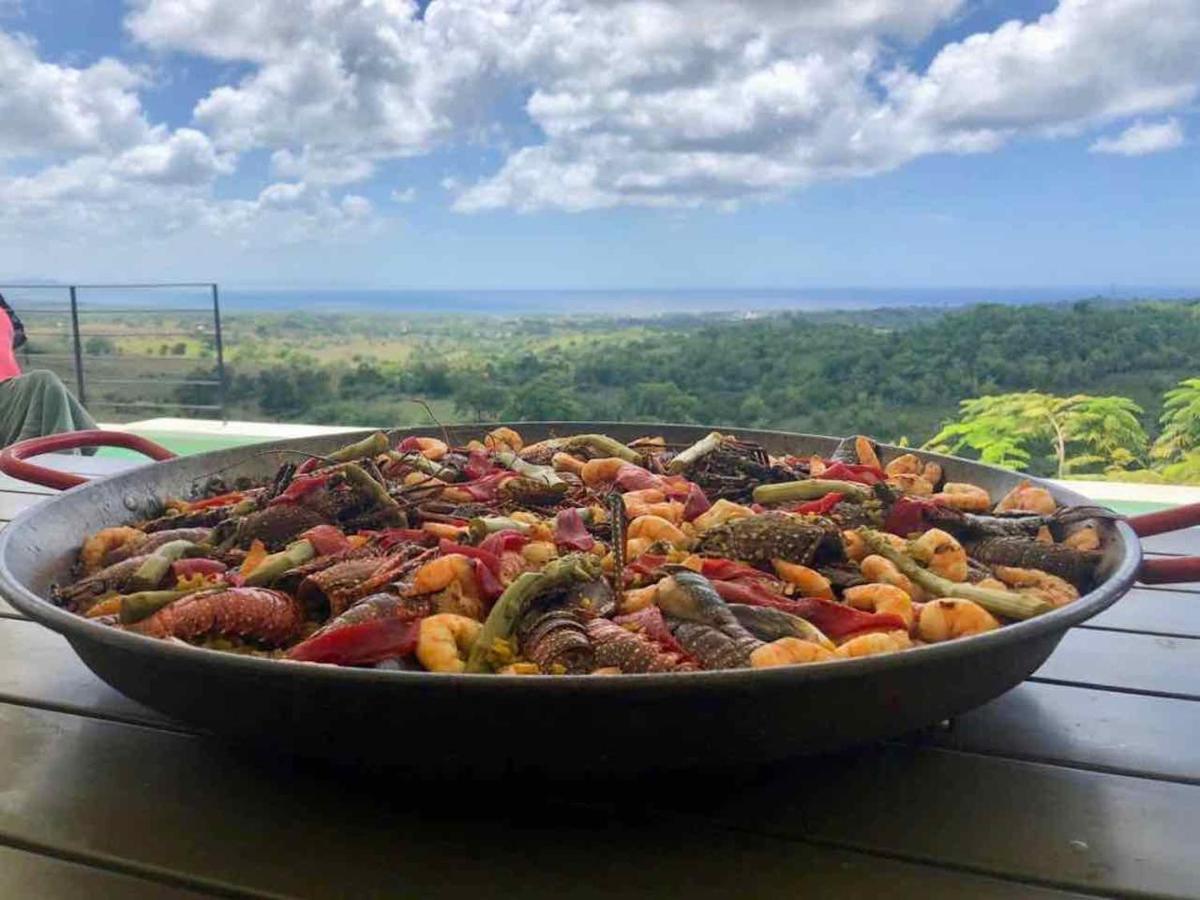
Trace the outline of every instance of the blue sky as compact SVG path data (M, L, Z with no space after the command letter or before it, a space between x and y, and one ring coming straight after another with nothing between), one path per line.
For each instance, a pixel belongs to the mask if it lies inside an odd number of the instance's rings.
M871 3L701 0L435 0L418 10L406 0L287 0L68 0L0 0L0 279L204 279L244 285L514 288L1117 285L1200 287L1195 218L1200 185L1196 106L1200 77L1200 5L1191 0L1064 0L1060 3L875 0Z

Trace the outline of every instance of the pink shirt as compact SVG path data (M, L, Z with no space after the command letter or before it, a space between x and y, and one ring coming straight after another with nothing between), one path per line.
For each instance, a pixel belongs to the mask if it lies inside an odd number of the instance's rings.
M12 348L13 328L11 320L6 312L0 309L0 381L5 381L20 375L22 371Z

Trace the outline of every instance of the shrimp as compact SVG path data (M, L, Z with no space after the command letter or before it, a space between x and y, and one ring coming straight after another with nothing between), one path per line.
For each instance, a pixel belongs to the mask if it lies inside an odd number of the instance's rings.
M936 462L930 461L925 464L921 472L922 477L932 485L936 487L942 478L943 472L942 466Z
M1066 537L1062 542L1066 546L1079 551L1091 551L1100 549L1100 540L1099 535L1095 527L1089 525L1079 529Z
M420 595L440 591L456 583L465 587L469 586L473 589L475 585L473 568L470 558L461 554L448 554L438 557L420 567L414 575L409 591L410 595Z
M836 658L835 653L815 643L791 636L787 636L758 647L749 654L751 668L760 668L803 664L831 660Z
M1043 599L1057 608L1078 599L1079 592L1071 583L1060 577L1037 569L1002 566L994 566L993 570L998 579L1008 587Z
M658 588L657 583L645 587L623 591L619 605L619 611L622 615L639 611L656 603Z
M906 453L892 460L884 469L885 473L890 477L903 474L914 475L920 475L922 467L920 459L914 454L910 453Z
M962 511L973 512L987 512L991 506L990 497L985 489L976 485L965 483L946 482L941 493L932 494L931 499L945 506Z
M906 632L898 631L890 632L871 632L853 637L838 646L835 652L837 657L848 658L885 654L907 649L911 646L911 640Z
M84 574L89 575L99 570L107 553L126 546L132 542L145 540L147 536L145 532L129 526L117 526L103 529L87 538L80 551L79 562Z
M809 477L814 478L820 478L825 471L827 467L823 459L820 456L814 455L809 458Z
M933 492L933 486L926 478L918 474L903 473L891 476L887 480L888 484L905 494L923 497L931 496Z
M567 453L563 452L555 452L551 458L551 464L554 469L560 472L568 472L577 476L581 476L586 463Z
M605 457L591 460L584 464L580 470L579 475L586 486L596 488L614 482L622 466L626 466L631 464L617 457Z
M440 439L429 437L416 437L410 439L422 456L432 461L436 461L440 460L445 456L449 449L446 443Z
M497 670L497 674L506 675L541 675L541 670L537 664L530 662L513 662Z
M869 582L889 584L898 587L908 594L911 599L919 601L924 599L925 595L923 590L916 585L902 573L898 569L892 562L884 557L872 554L864 558L859 565L861 573Z
M656 515L643 515L634 519L628 526L627 535L629 539L647 538L653 541L664 541L676 547L684 547L691 543L688 537L676 525L664 518Z
M855 450L860 464L871 466L881 469L882 465L875 451L871 441L865 437L860 435L855 437Z
M894 614L901 618L911 631L915 618L915 613L911 597L906 591L894 585L882 583L877 583L849 587L842 594L850 607L871 612Z
M1023 480L999 501L995 508L996 512L1022 511L1046 515L1054 513L1057 508L1057 504L1048 490L1035 486L1027 480Z
M524 447L523 439L519 433L510 428L501 426L492 430L484 437L484 445L486 449L494 451L508 450L518 454Z
M852 530L843 530L842 535L844 548L847 558L856 563L861 562L866 556L870 555L870 550L861 536L856 532Z
M981 606L971 600L955 598L943 598L926 603L922 606L918 620L918 635L922 640L932 643L981 633L999 628L1000 624L994 616Z
M557 558L558 554L556 545L549 541L533 541L522 548L520 552L526 563L535 568L539 569L551 560Z
M964 582L968 575L967 554L961 544L951 535L940 529L933 528L927 531L917 539L910 542L908 546L910 554L934 573L955 582Z
M830 600L834 600L831 583L828 579L812 568L780 559L772 559L772 565L777 575L784 581L796 586L804 596Z
M420 623L416 653L417 658L424 668L432 672L462 673L465 669L465 661L482 628L481 623L473 619L451 613L440 613L422 619Z
M754 511L748 507L737 504L723 498L717 500L707 511L693 520L692 524L700 531L705 531L728 522L734 519L748 517L755 515Z

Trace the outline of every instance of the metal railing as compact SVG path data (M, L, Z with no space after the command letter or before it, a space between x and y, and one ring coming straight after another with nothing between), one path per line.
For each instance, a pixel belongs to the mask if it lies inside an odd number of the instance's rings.
M104 418L128 418L133 411L170 410L209 413L226 419L226 375L218 283L208 282L132 284L0 284L0 291L25 325L28 342L17 352L25 368L48 368L74 387L78 399L91 409L101 408L113 411ZM157 329L140 327L139 320L152 320L168 324ZM147 349L154 341L162 341L157 354ZM197 354L189 353L195 341L201 345ZM187 397L182 397L179 388L191 388ZM191 367L180 374L179 362ZM200 320L188 328L193 316ZM173 346L163 339L175 339Z

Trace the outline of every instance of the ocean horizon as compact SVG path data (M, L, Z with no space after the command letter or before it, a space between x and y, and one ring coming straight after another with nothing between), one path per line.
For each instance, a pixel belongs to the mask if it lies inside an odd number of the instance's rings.
M580 289L431 290L413 289L219 287L223 314L289 311L375 313L422 315L474 315L523 316L544 315L650 317L679 314L764 313L792 311L814 312L918 307L947 308L983 303L1018 305L1063 303L1089 299L1109 301L1148 300L1179 300L1200 298L1200 287L1139 287L1082 285L1061 287L933 288L659 289L584 290ZM76 291L81 307L125 307L173 309L210 303L209 287L82 286ZM16 308L59 308L69 301L68 287L58 284L31 284L8 286L0 282L0 290Z

